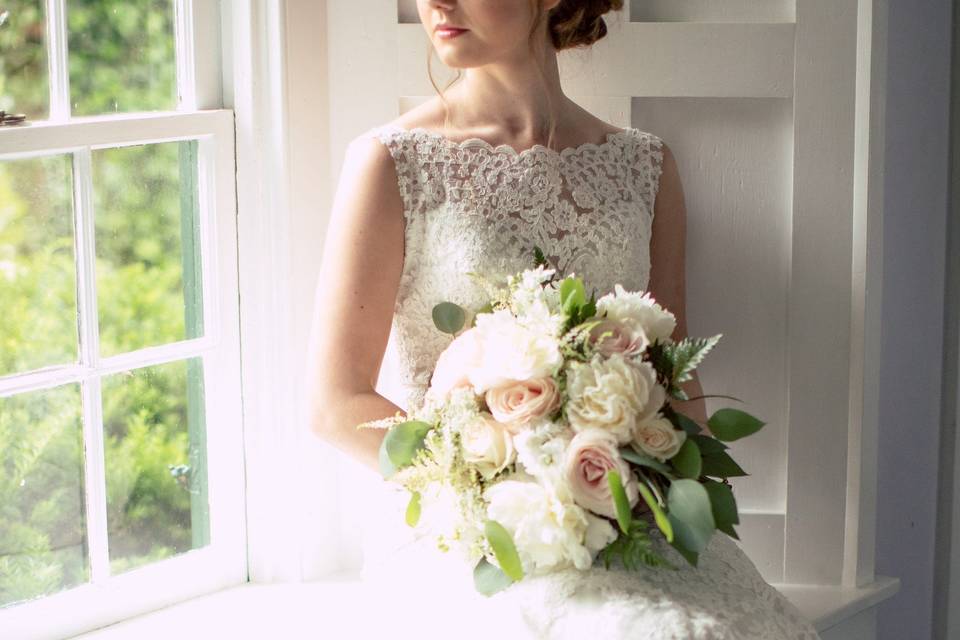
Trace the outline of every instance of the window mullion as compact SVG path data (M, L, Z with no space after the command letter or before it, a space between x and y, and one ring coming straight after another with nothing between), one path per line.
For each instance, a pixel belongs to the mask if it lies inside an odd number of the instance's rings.
M84 457L84 472L86 527L91 581L98 584L109 576L108 535L107 531L105 466L103 441L104 436L101 395L101 377L95 375L82 382ZM89 147L76 152L73 157L74 185L74 202L77 245L77 270L80 347L80 364L96 371L99 366L99 325L98 321L95 261L95 235L92 172L92 155Z
M69 82L67 13L66 0L46 0L46 14L48 54L49 98L49 119L55 121L67 120L70 116L70 93Z
M193 4L192 0L175 0L174 4L175 18L175 53L177 72L178 109L190 111L197 109L196 83L195 68L196 61L194 43Z

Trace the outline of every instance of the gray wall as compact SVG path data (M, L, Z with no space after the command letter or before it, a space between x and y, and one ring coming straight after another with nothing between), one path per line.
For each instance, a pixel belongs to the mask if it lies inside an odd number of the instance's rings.
M948 205L949 96L952 7L950 0L890 0L884 236L883 338L881 359L877 560L877 573L901 578L901 592L879 607L879 640L908 640L932 638L935 531L936 527L943 335L945 240Z

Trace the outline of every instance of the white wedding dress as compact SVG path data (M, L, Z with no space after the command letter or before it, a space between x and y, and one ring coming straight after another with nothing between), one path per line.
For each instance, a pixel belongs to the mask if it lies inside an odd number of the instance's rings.
M662 161L661 138L633 127L609 134L602 144L587 143L558 152L539 145L522 151L476 139L455 142L434 131L388 124L368 131L389 149L395 164L405 211L405 254L389 348L402 387L398 403L406 410L422 400L434 363L451 338L433 327L431 309L445 299L475 310L488 300L466 272L507 274L532 266L534 244L564 273L576 272L600 296L619 283L629 290L646 290L649 275L651 226ZM407 494L389 482L377 481L384 501L366 524L364 579L379 596L371 620L387 621L396 638L569 638L597 640L794 640L819 638L813 627L792 604L764 580L737 543L717 531L694 569L651 526L656 546L679 570L647 568L628 570L615 563L608 571L600 561L589 571L570 570L523 580L487 599L474 591L471 570L455 551L440 553L431 537L419 537L403 523Z

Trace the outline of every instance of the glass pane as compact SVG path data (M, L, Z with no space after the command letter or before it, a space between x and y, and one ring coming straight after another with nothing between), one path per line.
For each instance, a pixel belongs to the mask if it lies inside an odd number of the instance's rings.
M177 107L173 0L68 0L69 75L73 115L92 115L117 112L168 110Z
M205 545L209 542L202 367L202 359L194 358L116 374L103 379L103 402L110 565L114 574Z
M0 162L0 376L50 365L76 362L78 350L76 286L72 206L72 171L68 155Z
M8 0L0 4L0 109L10 113L24 113L31 119L45 119L48 114L48 64L46 50L46 26L43 0Z
M202 336L202 314L197 216L196 143L189 141L95 151L93 156L98 300L102 355L106 356L150 346Z
M44 595L86 582L89 578L85 524L81 413L81 402L78 384L64 386L0 399L0 545L0 606Z

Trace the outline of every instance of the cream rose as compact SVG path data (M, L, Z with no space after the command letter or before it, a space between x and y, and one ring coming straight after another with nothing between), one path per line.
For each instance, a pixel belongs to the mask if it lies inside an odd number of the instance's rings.
M675 429L671 422L660 414L653 418L642 422L638 424L634 439L630 444L635 450L664 461L669 460L678 452L686 439L686 431Z
M478 315L475 328L481 344L479 361L467 374L477 394L485 393L488 389L514 381L554 375L564 363L557 337L525 327L507 309L498 309L492 313Z
M468 463L475 465L485 479L490 479L502 470L515 459L516 453L511 436L507 431L504 425L496 421L491 414L481 413L478 418L467 423L460 431L460 438L464 460Z
M621 284L617 283L612 293L608 293L597 300L597 311L610 319L622 321L643 331L646 337L651 341L668 342L676 326L676 320L674 314L662 307L646 292L627 291Z
M488 389L485 396L488 407L497 421L506 424L511 433L515 433L536 418L547 416L558 408L561 398L556 382L552 377L544 376L528 380L516 381Z
M625 444L633 438L637 417L652 414L662 403L662 389L656 383L656 372L649 362L631 363L621 354L614 354L607 358L596 353L588 363L573 361L568 365L567 389L569 397L567 407L567 416L573 429L577 432L592 428L602 428L612 433L620 444ZM656 408L650 409L650 404L655 404Z
M435 397L441 398L445 396L455 387L469 385L469 372L478 365L481 354L481 345L478 339L479 335L475 328L471 328L456 336L443 352L438 357L431 380L429 393Z
M590 330L590 337L591 341L600 353L607 356L620 352L626 356L638 356L648 347L649 342L643 330L619 320L604 318Z
M625 490L631 507L635 505L639 498L639 491L634 477L627 462L620 457L616 438L607 431L595 428L579 432L573 439L568 448L564 470L566 479L577 504L597 514L612 518L616 518L616 510L606 475L609 470L617 470L625 486Z

